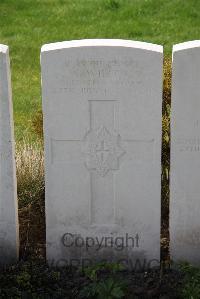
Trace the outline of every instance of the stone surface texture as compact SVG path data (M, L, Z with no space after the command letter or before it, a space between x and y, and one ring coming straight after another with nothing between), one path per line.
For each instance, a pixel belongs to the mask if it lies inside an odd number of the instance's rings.
M186 261L200 265L200 173L200 41L192 41L173 46L172 103L171 130L171 157L170 210L170 251L172 260L177 261Z
M18 259L18 249L19 245L18 236L18 217L17 202L16 179L15 159L14 152L14 143L13 120L11 85L10 72L9 51L8 47L4 45L0 45L0 264L8 264L14 262Z

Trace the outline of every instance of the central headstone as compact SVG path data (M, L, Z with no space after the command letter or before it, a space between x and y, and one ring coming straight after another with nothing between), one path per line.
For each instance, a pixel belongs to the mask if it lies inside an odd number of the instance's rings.
M161 46L138 42L119 40L84 40L51 44L43 46L41 56L45 146L46 190L46 219L47 257L49 261L69 264L74 262L80 265L97 261L122 262L129 267L133 267L137 261L151 267L153 260L159 262L160 250L160 205L161 143L162 76L162 61L163 55Z

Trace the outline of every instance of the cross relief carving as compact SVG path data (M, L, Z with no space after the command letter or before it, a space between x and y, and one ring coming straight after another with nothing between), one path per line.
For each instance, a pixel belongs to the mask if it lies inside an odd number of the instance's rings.
M122 156L132 155L134 147L135 149L135 153L147 146L153 144L154 139L125 139L121 137L118 131L119 125L119 113L116 100L89 100L89 120L90 126L84 137L78 140L74 138L64 140L52 139L52 163L60 162L65 163L77 163L83 162L90 173L91 203L90 222L94 224L111 224L115 223L115 211L114 207L115 203L115 173L121 168L120 161L122 161Z

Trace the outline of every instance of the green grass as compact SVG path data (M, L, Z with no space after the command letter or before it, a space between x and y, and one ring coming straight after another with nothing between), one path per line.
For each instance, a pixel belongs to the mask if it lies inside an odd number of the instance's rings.
M40 70L39 56L41 46L45 43L74 39L91 38L117 38L137 40L155 43L165 45L165 54L170 54L172 44L195 39L200 39L200 0L79 0L0 0L0 43L8 44L10 47L10 52L12 71L12 78L14 109L15 130L16 140L19 141L25 137L31 140L35 140L37 135L34 131L32 121L36 112L41 109Z

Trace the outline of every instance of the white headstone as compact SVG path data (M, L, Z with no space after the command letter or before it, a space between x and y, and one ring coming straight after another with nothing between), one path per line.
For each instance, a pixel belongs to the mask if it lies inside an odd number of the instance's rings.
M14 150L13 116L11 93L10 71L9 54L8 46L0 45L0 264L5 264L15 262L18 257L18 222L17 203L16 180L16 176Z
M44 121L46 185L46 225L47 257L49 261L83 264L102 260L119 262L124 258L124 264L132 267L138 262L157 266L160 258L160 221L161 127L162 85L162 68L163 50L161 46L139 42L120 40L80 40L44 45L41 54L43 102Z
M193 41L175 45L173 49L172 100L171 138L171 158L170 215L170 247L171 257L173 261L186 260L193 263L200 263L200 41Z

